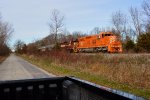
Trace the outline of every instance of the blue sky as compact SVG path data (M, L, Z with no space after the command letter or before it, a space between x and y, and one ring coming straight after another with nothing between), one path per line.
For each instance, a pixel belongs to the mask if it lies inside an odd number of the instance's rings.
M142 0L0 0L0 11L3 18L6 21L13 25L14 30L13 36L10 42L11 46L16 40L20 39L27 43L31 42L38 39L42 38L48 35L49 34L49 30L48 26L49 18L53 9L57 9L62 13L65 15L65 26L69 32L77 31L81 31L85 32L85 33L90 31L95 27L106 27L111 26L111 17L112 13L117 11L119 10L123 12L129 16L128 11L130 7L130 6L139 7L141 6Z

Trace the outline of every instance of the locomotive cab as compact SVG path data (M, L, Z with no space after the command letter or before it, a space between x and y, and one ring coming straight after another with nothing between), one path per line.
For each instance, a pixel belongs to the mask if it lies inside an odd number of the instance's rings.
M104 43L102 45L106 47L107 48L107 52L114 53L115 52L119 52L117 53L122 52L122 45L120 40L118 36L117 36L111 32L102 32L100 35L101 39L101 43Z
M114 36L114 34L110 33L102 33L101 36L102 38L110 36Z

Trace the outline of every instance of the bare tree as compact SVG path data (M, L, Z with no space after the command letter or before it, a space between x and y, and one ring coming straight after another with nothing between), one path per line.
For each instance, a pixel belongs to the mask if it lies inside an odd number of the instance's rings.
M8 46L8 40L9 40L11 35L13 31L12 26L6 22L3 21L1 15L0 16L0 53L1 55L6 54L8 54L10 50Z
M81 31L75 31L73 33L72 31L72 36L75 40L76 39L87 35Z
M145 14L147 18L145 22L146 31L149 32L150 32L150 1L148 0L144 0L142 6L144 12L144 16Z
M8 40L9 40L11 35L13 31L12 26L11 28L11 24L10 26L7 22L3 22L1 18L0 20L0 44L7 44Z
M118 36L126 35L127 23L127 19L126 15L125 15L119 11L118 11L112 14L112 23L114 26L117 33L116 34L120 35Z
M50 29L50 33L55 35L55 43L59 42L57 40L57 36L59 32L60 34L63 30L62 31L64 24L64 17L58 10L54 9L52 12L50 19L49 27Z
M133 22L133 24L135 28L137 36L141 35L142 33L142 23L140 18L141 18L140 12L139 12L137 8L135 8L131 7L129 11Z
M143 3L142 7L143 7L144 12L150 20L150 1L148 0L144 0Z
M99 27L94 27L91 31L90 33L93 34L99 34L101 30L100 29Z
M15 49L16 52L19 53L20 53L23 48L23 47L25 43L23 41L19 40L17 40L14 45Z

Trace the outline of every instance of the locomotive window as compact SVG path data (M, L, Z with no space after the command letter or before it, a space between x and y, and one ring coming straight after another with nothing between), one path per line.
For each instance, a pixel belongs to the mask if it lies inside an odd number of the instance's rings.
M112 36L112 34L105 34L105 36Z
M102 34L102 38L106 36L113 36L113 34Z

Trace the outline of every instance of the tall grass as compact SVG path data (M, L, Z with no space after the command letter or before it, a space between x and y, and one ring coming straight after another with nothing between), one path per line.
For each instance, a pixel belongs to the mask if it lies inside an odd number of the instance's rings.
M53 52L45 53L40 53L36 55L33 55L28 58L33 59L34 59L34 61L43 63L43 65L46 64L46 66L50 66L54 65L55 66L60 66L58 67L59 69L58 74L62 72L60 71L64 71L63 74L66 73L68 74L66 75L74 75L81 74L80 77L85 77L85 79L87 79L86 77L92 77L94 78L90 80L94 80L99 78L98 77L102 79L104 78L113 82L121 83L122 84L127 85L133 88L137 88L143 90L148 90L147 94L145 95L150 95L150 55L142 55L138 54L133 55L127 54L129 55L119 54L94 54L96 55L90 54L82 54L84 53L78 54L74 54L63 52L51 51ZM52 67L47 70L53 70L53 67ZM120 88L124 88L126 87L122 87ZM76 73L72 72L75 71ZM136 91L137 92L140 90Z
M35 56L43 57L42 58L47 60L51 63L58 65L61 65L67 68L76 69L77 71L81 71L90 73L91 74L100 75L107 78L108 79L131 85L135 87L145 88L149 88L150 90L150 56L146 55L121 55L117 54L113 55L105 54L98 54L94 55L86 54L73 54L62 52L53 51L45 54L42 53Z

